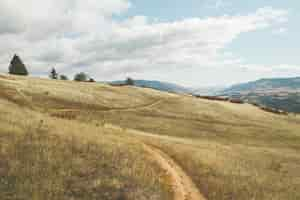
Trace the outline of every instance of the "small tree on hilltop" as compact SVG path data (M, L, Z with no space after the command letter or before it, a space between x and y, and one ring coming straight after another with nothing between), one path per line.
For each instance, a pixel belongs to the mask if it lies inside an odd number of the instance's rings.
M55 69L56 68L52 68L51 73L50 71L49 77L52 79L58 79L58 74Z
M59 76L60 80L69 80L67 76L65 75L61 75Z
M97 82L92 78L91 79L90 77L89 82Z
M126 79L125 84L128 85L133 86L134 84L134 80L133 79L129 77L129 78Z
M74 76L74 81L82 82L86 82L88 79L88 75L82 72L77 74Z
M23 63L19 56L15 55L14 56L10 63L9 68L9 74L17 75L21 75L26 76L28 75L28 72L25 65Z

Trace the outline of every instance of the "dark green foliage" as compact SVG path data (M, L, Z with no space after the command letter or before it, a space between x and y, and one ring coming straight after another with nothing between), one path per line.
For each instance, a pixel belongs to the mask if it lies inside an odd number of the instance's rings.
M60 74L60 78L59 76L60 80L69 80L67 76L62 74L61 76Z
M82 72L77 74L74 76L74 81L84 82L88 81L88 75Z
M25 65L23 63L19 56L15 55L14 56L11 62L10 61L9 70L9 74L17 75L21 75L26 76L28 75L28 72Z
M97 82L92 78L91 79L90 77L89 82Z
M134 80L132 78L128 77L126 80L125 84L128 85L129 85L133 86L134 84Z
M52 68L51 73L50 71L49 77L52 79L58 79L58 74L55 69L56 68Z

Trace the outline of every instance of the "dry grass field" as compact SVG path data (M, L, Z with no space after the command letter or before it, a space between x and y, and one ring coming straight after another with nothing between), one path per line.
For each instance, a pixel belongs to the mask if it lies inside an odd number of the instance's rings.
M0 199L109 199L115 200L132 199L157 199L166 200L175 198L176 191L170 182L170 176L160 164L144 149L143 145L159 150L171 158L191 179L198 189L208 200L235 199L292 199L300 199L300 117L293 115L284 116L265 112L256 107L246 104L237 104L199 99L188 96L164 93L149 89L130 87L111 87L107 85L94 83L77 83L69 81L58 81L0 75Z
M158 165L147 153L140 142L126 136L116 130L105 128L99 123L98 125L85 123L75 120L70 120L67 114L60 117L52 117L50 106L53 100L49 97L49 102L44 101L48 98L39 94L30 95L17 84L23 85L21 81L16 83L1 77L0 109L0 200L9 200L29 199L38 200L61 200L66 199L85 200L121 200L134 199L138 200L149 199L153 200L168 199L174 199L171 189L168 185L168 178ZM51 89L51 82L46 81L51 92L57 92L53 89L65 86L56 86ZM59 105L59 99L57 104L53 103L53 110L65 105ZM78 99L84 98L83 94L79 93ZM81 106L85 101L73 104ZM49 113L42 111L49 108ZM31 100L40 96L39 100ZM34 91L45 92L39 89Z

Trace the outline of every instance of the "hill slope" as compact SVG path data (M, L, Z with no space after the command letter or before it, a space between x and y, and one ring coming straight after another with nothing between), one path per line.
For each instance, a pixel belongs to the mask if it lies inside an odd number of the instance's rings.
M284 116L265 112L249 104L237 104L199 99L188 96L165 93L150 89L131 87L112 87L104 84L46 80L11 76L0 76L0 128L1 152L0 173L3 180L10 183L8 187L0 185L0 196L21 198L32 199L33 195L38 199L52 199L56 197L60 199L98 199L174 199L180 190L174 184L177 174L181 170L207 199L300 199L300 193L300 117L292 115ZM163 173L168 167L162 167L158 159L170 159L180 168L173 173ZM143 144L160 153L158 157L143 148ZM192 199L190 194L186 199ZM28 176L33 178L26 181ZM56 152L54 147L59 147ZM63 174L56 176L58 172Z
M150 88L158 90L167 92L182 93L187 93L191 92L191 90L187 88L171 83L163 82L159 81L141 80L134 80L134 85L140 87ZM126 82L124 81L115 81L110 83L114 84L123 84Z
M222 94L238 97L253 103L256 103L290 112L300 113L300 78L279 78L275 79L263 79L253 82L242 84L235 85L230 88L223 91Z

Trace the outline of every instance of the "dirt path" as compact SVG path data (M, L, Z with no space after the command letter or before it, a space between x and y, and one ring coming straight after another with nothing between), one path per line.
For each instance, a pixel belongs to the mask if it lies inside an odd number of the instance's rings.
M158 164L166 173L169 177L170 179L170 183L173 189L174 193L174 200L205 200L205 199L200 193L196 186L194 184L190 177L184 172L182 168L175 163L169 156L160 150L151 146L145 145L144 146L145 150L151 155L154 161L158 163Z
M133 111L141 109L151 108L163 102L165 100L161 99L158 99L160 100L155 100L154 102L144 105L139 105L134 107L122 108L112 108L107 111Z
M161 99L145 105L140 105L133 107L117 108L109 108L106 110L93 110L93 112L105 112L122 111L135 111L141 109L151 108L163 102L165 100ZM49 111L56 112L80 112L83 110L79 109L52 109Z
M154 161L160 166L162 170L164 170L170 179L170 183L173 189L174 193L174 200L206 200L195 185L192 180L176 162L169 156L158 148L152 146L147 144L141 140L138 140L144 144L144 149L149 153ZM125 132L129 134L133 134L133 135L146 137L153 138L151 137L163 139L172 138L173 137L156 135L132 129L126 129ZM105 124L105 128L111 129L118 130L122 131L122 128L118 126L110 124ZM175 136L173 140L179 140Z

